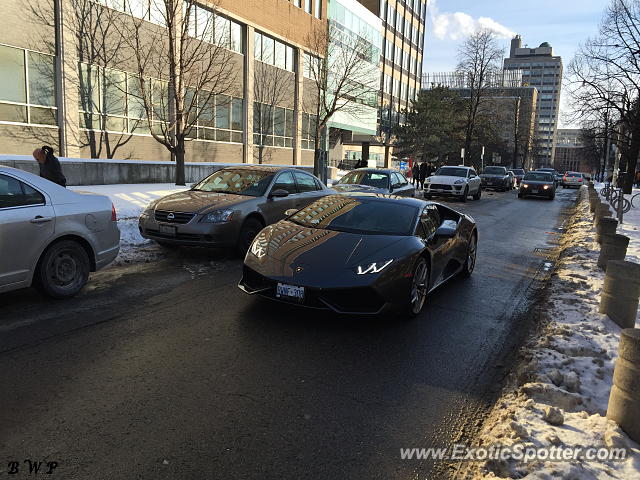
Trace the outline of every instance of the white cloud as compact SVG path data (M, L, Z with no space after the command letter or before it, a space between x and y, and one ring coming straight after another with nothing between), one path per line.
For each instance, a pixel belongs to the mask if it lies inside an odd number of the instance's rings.
M514 37L515 33L507 27L488 17L480 17L476 19L466 13L460 12L439 12L436 0L432 0L429 4L428 11L434 36L442 41L448 39L458 41L481 29L488 29L494 32L498 38L506 39Z

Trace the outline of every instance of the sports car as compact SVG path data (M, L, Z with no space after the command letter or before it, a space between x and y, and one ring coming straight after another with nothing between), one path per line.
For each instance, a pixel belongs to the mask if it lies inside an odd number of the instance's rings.
M372 315L399 311L409 316L417 316L423 308L428 293L458 274L469 277L475 268L478 235L475 222L471 217L437 203L411 198L365 193L328 195L302 209L286 211L286 218L263 229L255 238L245 257L242 278L238 286L246 293L307 307L330 310L339 313Z

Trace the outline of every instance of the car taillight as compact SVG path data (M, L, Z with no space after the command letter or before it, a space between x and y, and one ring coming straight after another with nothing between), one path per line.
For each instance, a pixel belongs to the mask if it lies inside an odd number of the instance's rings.
M112 202L112 208L111 219L114 223L115 222L117 221L116 210L114 205Z
M582 182L582 178L578 178L578 181L581 182Z

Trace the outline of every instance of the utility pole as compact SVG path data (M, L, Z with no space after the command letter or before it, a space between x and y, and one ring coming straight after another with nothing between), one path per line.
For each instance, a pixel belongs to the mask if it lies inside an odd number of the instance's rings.
M482 146L481 151L481 173L484 169L484 160L485 148L486 147Z
M67 153L66 144L66 114L64 94L65 93L64 50L64 36L63 27L64 23L63 16L62 0L54 0L55 45L56 54L55 59L55 92L57 111L58 141L58 153L60 157L65 157Z
M462 164L464 167L465 163L465 148L461 148L461 154Z

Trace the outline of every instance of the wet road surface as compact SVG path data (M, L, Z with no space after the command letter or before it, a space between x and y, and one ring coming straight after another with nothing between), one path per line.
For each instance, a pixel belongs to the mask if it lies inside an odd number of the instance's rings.
M397 318L357 319L301 309L249 297L237 290L241 263L226 252L180 249L160 263L107 269L92 276L90 285L75 299L53 302L30 289L0 295L0 476L7 471L7 461L31 459L58 462L57 477L68 479L106 478L185 479L371 479L417 479L454 477L453 470L447 464L400 459L400 448L447 446L472 434L506 371L504 363L525 332L528 309L550 266L546 254L559 240L562 222L574 203L575 192L560 190L555 200L517 200L515 192L484 193L482 200L451 205L472 215L478 223L479 244L477 269L469 280L457 279L434 292L420 317L407 322Z

